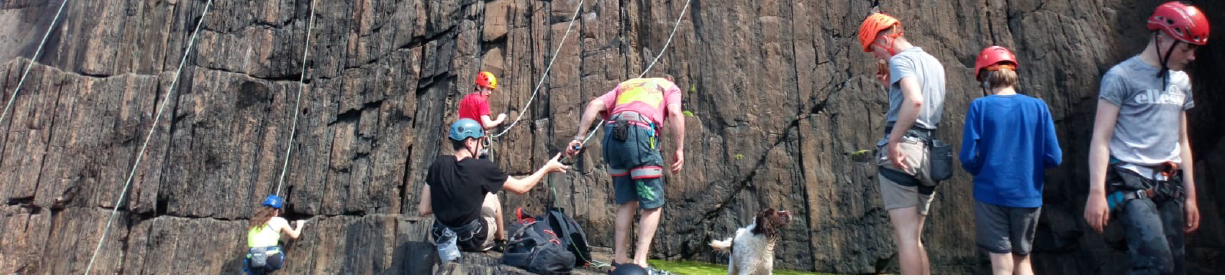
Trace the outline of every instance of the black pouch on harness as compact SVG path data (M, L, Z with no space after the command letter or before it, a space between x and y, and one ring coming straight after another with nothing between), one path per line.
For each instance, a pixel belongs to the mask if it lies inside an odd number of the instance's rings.
M628 140L629 130L630 125L629 122L623 119L619 119L614 122L612 130L612 139L623 142Z
M947 180L951 178L953 174L953 146L937 139L932 139L930 142L930 151L929 155L930 159L930 175L933 181L939 182Z

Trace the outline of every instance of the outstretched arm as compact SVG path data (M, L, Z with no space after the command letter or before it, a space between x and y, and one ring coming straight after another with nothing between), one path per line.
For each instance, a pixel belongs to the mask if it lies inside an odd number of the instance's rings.
M591 123L595 121L600 114L605 111L606 105L603 101L597 98L588 103L583 113L579 123L578 132L570 143L567 148L566 154L571 157L577 155L578 151L574 146L578 145L581 146L583 140Z
M560 172L564 173L568 168L567 166L563 165L558 161L561 155L560 152L546 164L531 175L521 178L508 177L506 181L503 184L502 188L507 191L516 194L525 194L533 188L543 179L546 174L553 172Z
M301 230L305 223L305 220L298 220L296 224L295 228L291 229L288 224L288 222L283 219L279 219L284 223L281 227L283 233L287 234L291 239L296 239L301 235Z
M492 119L489 115L482 115L480 120L483 128L487 129L495 127L503 123L506 118L506 114L500 114L496 120Z

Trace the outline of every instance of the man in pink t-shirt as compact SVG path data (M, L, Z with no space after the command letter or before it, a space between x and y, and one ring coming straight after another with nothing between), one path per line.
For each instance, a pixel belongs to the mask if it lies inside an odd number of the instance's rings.
M613 181L616 202L619 206L616 218L614 257L614 266L628 262L626 248L635 208L641 208L639 239L632 262L647 269L648 251L660 218L664 202L663 179L663 162L658 135L666 120L671 119L670 123L676 147L671 171L675 174L683 168L684 122L681 107L681 89L667 78L639 78L625 81L607 93L591 101L583 113L577 134L567 148L567 154L572 157L578 154L587 128L600 115L606 123L604 145L604 158L608 164Z

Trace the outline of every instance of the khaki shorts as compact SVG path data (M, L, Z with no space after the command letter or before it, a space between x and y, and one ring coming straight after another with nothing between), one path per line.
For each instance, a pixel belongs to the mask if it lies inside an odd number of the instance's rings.
M887 156L887 145L879 147L876 157L876 164L882 167L899 171L913 176L919 184L911 185L896 182L884 176L878 172L877 177L885 209L889 210L910 207L916 207L920 215L927 215L934 196L934 187L922 187L918 185L934 186L936 183L930 178L930 167L928 151L925 143L918 139L904 136L898 146L905 156L904 163L910 167L906 170L902 170L894 166ZM920 188L929 189L930 193L921 193Z
M480 219L484 220L488 230L488 233L481 247L487 249L494 247L494 239L497 231L500 225L496 221L496 217L497 213L500 208L500 201L496 195L492 193L488 193L483 203L480 215Z

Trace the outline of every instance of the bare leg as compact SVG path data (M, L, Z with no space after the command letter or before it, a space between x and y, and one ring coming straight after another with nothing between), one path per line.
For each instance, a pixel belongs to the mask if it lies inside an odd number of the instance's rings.
M930 261L926 252L925 246L923 244L921 240L921 236L925 223L926 215L919 215L918 220L918 230L915 236L915 241L917 242L922 261L923 275L931 275L930 266Z
M989 257L991 262L992 270L994 275L1012 275L1014 272L1014 264L1015 264L1013 256L1011 253L1006 253L1002 254L996 253L989 253Z
M907 275L913 275L926 274L930 273L926 260L925 253L920 240L920 234L924 217L918 214L916 206L889 210L889 216L895 232L895 240L898 246L898 250L901 273Z
M621 264L629 262L627 251L629 246L628 244L629 234L633 217L638 205L638 201L632 201L619 206L615 222L614 247L614 262Z
M1011 255L1015 261L1014 270L1015 275L1034 275L1030 255L1023 255L1025 256L1017 255Z
M482 207L480 215L483 219L487 219L492 216L494 223L491 230L493 231L488 234L492 234L493 240L503 240L507 239L505 228L505 224L503 216L502 206L498 197L492 193L485 194L486 195L481 207Z
M502 206L498 203L495 208L495 221L498 226L495 235L495 240L507 240L506 229L506 224L504 221Z
M648 266L647 259L651 243L659 222L662 211L662 208L657 208L653 209L643 209L640 221L640 227L637 245L635 252L634 262L644 268Z

